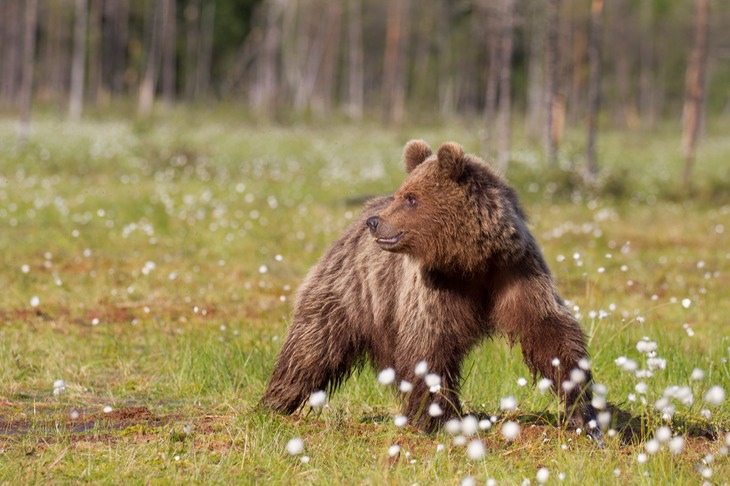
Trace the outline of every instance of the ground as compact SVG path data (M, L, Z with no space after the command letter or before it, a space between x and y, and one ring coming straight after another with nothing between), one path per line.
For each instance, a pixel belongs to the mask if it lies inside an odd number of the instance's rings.
M598 143L604 174L602 190L576 190L573 166L581 162L579 133L564 143L561 168L545 168L539 149L518 143L508 177L520 194L560 289L589 335L595 380L605 385L623 434L607 438L605 449L558 425L558 401L535 388L518 352L500 340L487 342L471 354L465 368L464 409L496 422L478 435L487 450L484 459L472 460L447 432L427 436L392 423L400 408L394 390L378 384L373 370L363 369L330 398L326 408L284 417L256 408L284 336L296 287L310 266L353 219L363 198L393 191L404 178L399 154L406 139L423 138L435 146L456 139L471 153L479 150L478 127L464 123L384 129L373 124L281 127L240 122L230 113L203 116L194 131L185 121L192 114L175 112L146 123L107 119L67 125L49 115L36 117L29 145L16 149L14 121L0 120L0 432L0 482L151 481L411 484L458 483L468 477L513 485L547 467L552 483L564 475L564 484L725 483L730 474L724 434L730 429L730 402L704 403L705 393L715 384L730 394L730 211L727 122L709 122L698 160L694 192L677 186L682 167L676 131L670 126L639 133L606 132ZM642 462L647 442L664 423L686 439L683 453L672 454L666 445ZM657 344L656 356L667 361L646 378L621 369L615 361L622 356L647 369L650 357L636 348L644 337ZM670 385L687 386L693 403L671 400L677 411L666 421L654 406ZM521 423L522 435L510 443L499 432L507 419ZM290 457L285 446L294 436L304 439L304 454ZM500 398L514 396L518 408L500 411ZM397 443L401 452L391 457L387 451ZM696 367L705 373L701 379L691 378Z

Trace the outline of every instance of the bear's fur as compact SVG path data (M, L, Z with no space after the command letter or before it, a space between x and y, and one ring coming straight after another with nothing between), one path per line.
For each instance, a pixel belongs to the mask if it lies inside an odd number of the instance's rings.
M376 369L395 368L397 383L404 379L414 386L404 397L404 413L412 424L429 432L448 419L461 414L459 396L461 364L469 351L484 338L498 333L521 345L524 358L531 372L551 379L555 389L565 401L568 414L576 424L587 423L596 417L590 402L591 371L584 369L582 382L564 384L587 356L584 333L557 293L553 279L537 243L528 228L515 191L490 166L453 143L443 144L435 156L425 141L410 141L404 149L404 164L409 176L394 195L369 201L362 215L309 272L298 292L292 323L261 404L287 414L296 411L314 391L335 389L366 357ZM433 394L422 378L415 375L415 366L424 359L430 372L441 376L441 388ZM437 403L444 413L434 418L427 413L431 403Z

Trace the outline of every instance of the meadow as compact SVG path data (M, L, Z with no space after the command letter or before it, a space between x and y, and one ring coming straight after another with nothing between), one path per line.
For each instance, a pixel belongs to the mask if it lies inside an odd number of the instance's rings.
M517 134L508 178L517 189L561 291L589 336L595 381L605 386L612 413L603 447L557 423L561 409L555 397L536 388L518 350L502 340L486 341L470 355L464 371L463 408L486 422L477 430L427 435L393 422L400 410L396 389L377 383L375 370L366 367L354 374L321 408L283 417L257 407L287 328L296 287L312 264L353 220L366 197L393 192L404 178L400 154L407 139L423 138L433 145L455 139L471 153L480 151L479 128L468 120L387 128L371 122L274 125L241 119L234 113L206 113L180 109L143 122L106 116L72 124L39 114L26 147L16 148L14 120L0 122L0 483L383 484L541 484L727 484L730 477L730 402L724 397L730 390L730 144L728 120L708 121L691 189L679 187L682 160L677 126L602 133L598 148L603 173L598 188L582 189L575 174L582 159L582 133L568 133L559 167L547 168L539 147ZM520 423L520 437L508 441L500 431L507 421ZM303 452L290 455L286 445L295 437L303 440ZM516 406L500 407L504 397L513 397Z

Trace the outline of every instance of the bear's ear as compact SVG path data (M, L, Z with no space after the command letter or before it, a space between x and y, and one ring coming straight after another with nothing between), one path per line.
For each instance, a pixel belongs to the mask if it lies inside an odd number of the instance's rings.
M406 145L404 149L404 164L407 173L410 173L413 169L432 155L432 150L426 142L422 140L411 140Z
M466 160L463 149L459 144L452 142L447 142L440 147L437 155L438 163L443 172L449 177L453 179L458 179L463 172L466 164Z

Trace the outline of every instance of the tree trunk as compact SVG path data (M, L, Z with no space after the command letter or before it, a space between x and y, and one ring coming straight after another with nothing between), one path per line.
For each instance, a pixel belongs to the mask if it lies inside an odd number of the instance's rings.
M588 122L587 161L587 169L586 178L592 184L598 171L597 167L596 154L597 119L599 114L600 102L601 70L602 32L603 0L592 0L591 11L591 26L589 36L589 77Z
M21 68L21 61L20 56L22 41L20 27L22 24L21 19L20 2L11 1L4 4L3 20L4 26L4 34L2 50L4 55L1 75L2 77L2 88L1 92L3 101L12 106L15 106L17 102L17 93Z
M687 67L685 81L685 97L683 113L683 131L682 138L685 154L685 160L683 182L685 189L690 190L692 181L692 170L696 153L696 148L703 116L704 94L706 78L708 45L708 32L709 4L708 0L695 0L695 29L694 46Z
M171 103L175 100L176 86L176 50L177 44L176 40L177 34L177 24L176 19L177 13L176 4L176 0L164 0L166 4L166 15L163 23L162 42L162 99L167 103Z
M139 89L138 113L142 116L147 116L151 113L154 103L156 89L159 71L161 52L161 31L164 30L166 2L161 3L154 1L148 10L148 24L149 28L147 46L146 48L147 54L144 73Z
M184 82L184 90L185 98L189 101L194 99L198 95L196 83L197 73L197 54L199 50L200 26L200 9L199 0L191 0L185 8L184 12L185 20L185 58L184 69L185 73Z
M514 38L514 14L515 0L502 0L501 8L500 63L500 86L498 127L498 153L497 162L502 174L506 173L510 157L511 119L511 93L512 71L512 61Z
M125 72L127 68L129 27L129 0L105 0L104 5L104 19L102 32L103 44L102 52L104 53L102 61L102 88L104 97L121 95L125 89Z
M88 92L87 99L94 105L98 104L101 92L102 78L102 68L101 64L102 60L102 20L103 0L90 0L89 16L88 23Z
M213 40L214 36L215 10L215 2L204 1L201 12L201 30L198 57L196 83L198 95L205 95L209 94L212 62Z
M256 76L251 91L251 104L266 116L271 117L275 115L277 107L276 99L279 93L280 77L280 60L282 37L282 31L280 19L286 5L280 0L271 0L263 4L264 13L262 46L258 49L257 70Z
M559 71L558 48L559 16L560 0L547 0L546 10L546 19L547 23L546 28L546 94L545 98L546 106L546 124L545 129L546 151L548 162L552 165L557 164L557 153L558 149L556 124L557 101L557 95Z
M337 69L340 55L342 10L340 1L328 2L325 13L327 26L325 30L324 43L321 66L317 79L314 101L314 109L321 114L326 114L333 103L335 93Z
M403 121L405 114L405 98L406 64L405 54L407 50L409 0L390 0L387 17L382 90L383 94L383 107L385 118L387 122L399 124Z
M497 12L493 9L485 8L485 23L487 27L487 46L488 56L485 99L484 110L484 123L482 141L482 153L486 159L491 159L494 146L493 137L494 139L495 116L497 105L497 99L501 67L499 23L497 20Z
M544 121L545 112L544 73L543 65L544 39L544 15L543 2L530 2L529 23L528 35L529 39L529 56L527 70L527 97L525 123L525 133L531 138L539 140Z
M71 121L75 122L79 121L82 113L84 92L85 74L86 41L87 31L87 11L88 5L87 0L75 0L75 10L74 35L71 74L71 79L69 105L69 116Z
M37 0L26 0L25 5L24 37L23 44L22 74L19 97L21 110L18 131L18 144L20 147L24 146L29 133L30 126L31 108L33 85L37 20Z
M349 0L348 11L348 46L349 50L348 61L348 95L347 112L349 116L355 119L361 119L363 115L364 103L364 72L363 49L362 10L362 5L361 0Z

